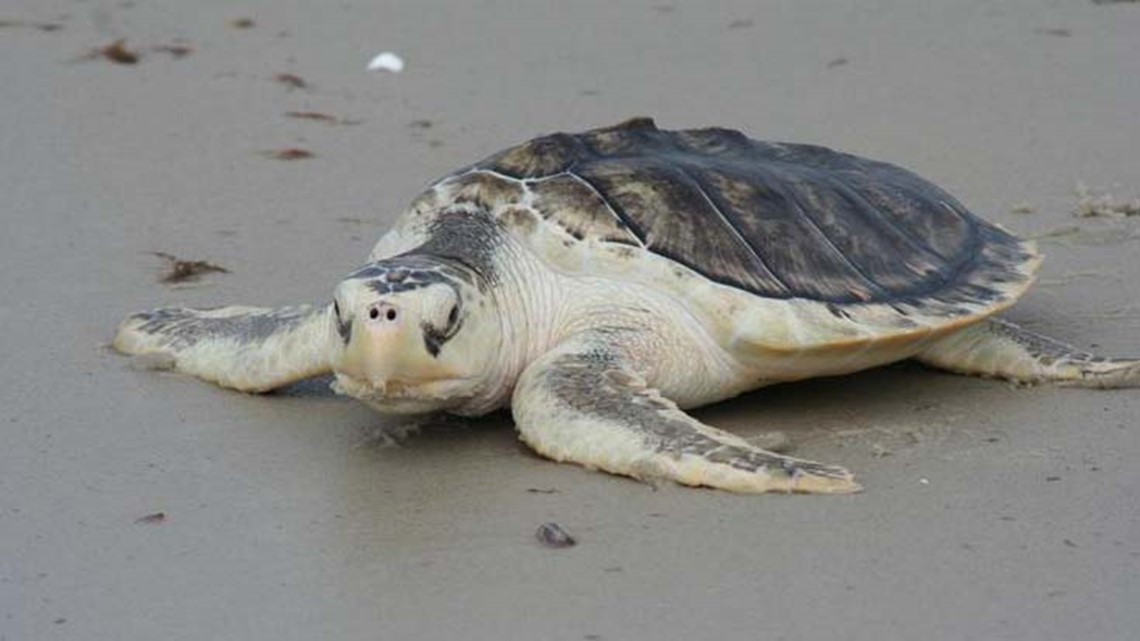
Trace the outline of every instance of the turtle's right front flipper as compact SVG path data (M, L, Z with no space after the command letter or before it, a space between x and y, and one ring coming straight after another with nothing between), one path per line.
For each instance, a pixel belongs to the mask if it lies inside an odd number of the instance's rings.
M132 314L120 326L112 347L125 354L168 353L174 360L173 368L223 386L249 392L263 392L331 371L328 359L331 336L330 314L327 308L303 305L276 309L233 306L209 310L178 308L164 308Z
M757 448L740 438L704 424L682 412L677 405L646 385L617 345L610 345L601 334L587 334L562 345L532 363L522 374L513 394L512 409L522 440L546 457L642 479L667 478L684 485L712 487L739 492L851 493L861 488L843 468L787 457Z

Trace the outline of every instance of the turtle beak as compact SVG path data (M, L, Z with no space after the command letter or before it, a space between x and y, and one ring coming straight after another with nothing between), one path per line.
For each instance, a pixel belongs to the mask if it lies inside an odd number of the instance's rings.
M396 389L456 378L461 376L428 353L421 330L412 320L413 310L400 310L395 321L371 322L366 318L336 319L337 332L344 341L344 347L334 365L336 372L377 389Z

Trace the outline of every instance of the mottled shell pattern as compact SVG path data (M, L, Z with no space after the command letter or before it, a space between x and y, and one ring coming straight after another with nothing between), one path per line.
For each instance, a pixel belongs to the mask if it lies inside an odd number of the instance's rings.
M817 146L755 141L735 130L716 128L666 132L644 118L579 134L552 134L512 147L438 181L416 201L399 225L419 225L449 204L466 203L491 215L552 267L565 273L606 275L663 290L679 298L727 349L835 359L837 350L863 356L881 343L914 342L943 335L1009 306L1030 286L1040 258L1032 245L979 218L939 187L899 167Z

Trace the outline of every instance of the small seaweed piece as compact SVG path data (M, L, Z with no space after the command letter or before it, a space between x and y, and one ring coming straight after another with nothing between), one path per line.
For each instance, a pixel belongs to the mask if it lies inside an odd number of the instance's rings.
M308 87L308 83L298 75L290 73L279 73L274 76L274 80L291 88L296 89L304 89Z
M288 111L285 115L291 118L323 122L332 125L338 125L347 126L360 124L361 120L353 120L341 118L320 112L310 111Z
M291 161L311 158L316 155L312 152L298 148L287 148L276 150L269 150L262 152L262 156L278 160Z
M96 55L118 64L133 65L138 63L140 59L139 54L127 48L125 44L126 39L120 39L102 48L97 50Z
M336 123L339 119L333 116L319 112L307 111L290 111L285 114L291 118L312 120L331 123Z
M159 45L151 47L151 50L156 52L169 54L176 59L182 59L195 51L191 47L184 44L172 44L170 45Z
M45 32L55 32L63 29L63 25L59 23L43 22L28 22L20 20L0 20L0 28L30 28Z
M182 260L169 253L155 251L150 253L168 261L169 267L165 274L160 278L160 282L167 283L179 283L196 280L203 274L212 272L223 273L229 273L229 269L204 261L190 261Z
M236 29L250 29L254 27L256 23L252 18L243 17L241 18L234 19L229 22L229 26Z
M159 511L161 512L156 512L145 515L135 520L135 524L158 524L163 523L166 519L166 513Z

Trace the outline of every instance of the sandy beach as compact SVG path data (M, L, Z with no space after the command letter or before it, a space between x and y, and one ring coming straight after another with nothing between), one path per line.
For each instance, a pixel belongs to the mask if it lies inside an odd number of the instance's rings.
M177 374L141 371L106 347L127 312L162 305L282 304L324 301L410 200L438 176L537 134L588 129L647 114L665 129L726 125L758 138L820 144L902 165L946 188L977 213L1039 243L1047 256L1039 285L1007 316L1031 329L1107 354L1140 356L1140 216L1123 216L1139 197L1140 3L1002 1L914 2L624 2L362 2L7 0L0 7L0 262L0 430L0 641L67 639L787 639L1133 639L1140 626L1140 389L1109 392L1010 385L900 365L847 377L773 387L697 411L699 418L748 438L781 429L800 456L853 469L866 491L852 496L749 496L640 483L541 459L517 441L508 415L430 423L397 439L398 424L314 384L260 397L226 391ZM169 261L154 252L224 268L183 286L160 282ZM543 548L533 532L552 520L578 539L571 549ZM366 70L383 50L403 58L402 72Z

